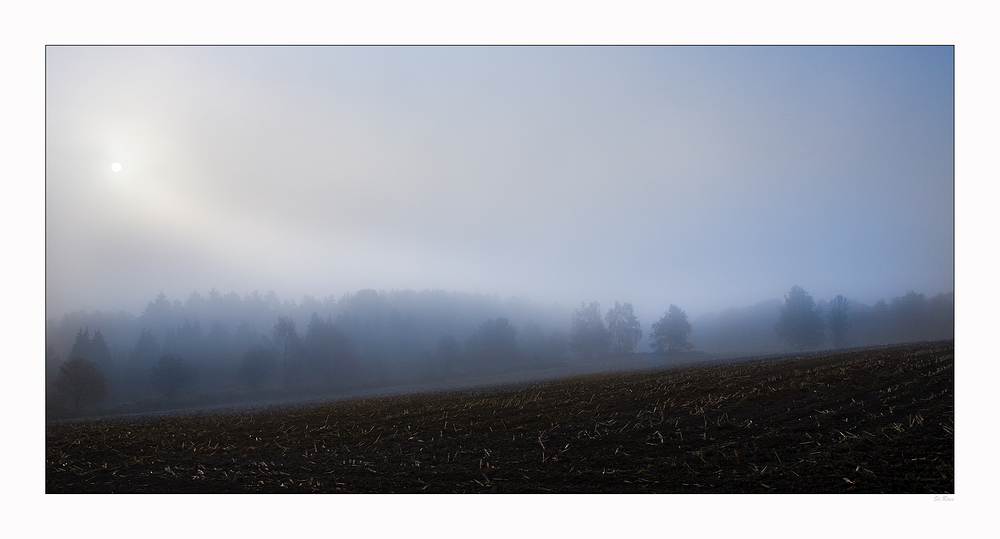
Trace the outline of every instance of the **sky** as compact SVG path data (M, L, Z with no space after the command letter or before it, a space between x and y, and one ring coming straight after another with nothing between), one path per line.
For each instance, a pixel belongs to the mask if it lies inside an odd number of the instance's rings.
M338 296L360 290L436 289L529 298L570 307L585 302L631 302L646 326L674 303L694 315L781 297L795 284L822 301L839 294L868 303L914 291L931 295L954 290L954 48L948 46L474 47L186 47L50 46L45 49L45 273L46 318L77 310L124 310L138 314L159 293L184 301L191 293L275 291L281 299Z

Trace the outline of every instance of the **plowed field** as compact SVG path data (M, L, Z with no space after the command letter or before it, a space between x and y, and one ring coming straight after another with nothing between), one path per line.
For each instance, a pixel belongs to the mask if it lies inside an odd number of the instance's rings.
M288 407L248 412L202 413L154 418L52 423L46 426L46 492L55 493L630 493L954 493L954 343L946 341L705 366L594 375L513 387L330 402L310 407Z

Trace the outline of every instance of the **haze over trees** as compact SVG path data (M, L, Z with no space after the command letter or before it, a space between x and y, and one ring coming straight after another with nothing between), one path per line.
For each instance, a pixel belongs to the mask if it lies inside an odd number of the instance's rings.
M252 346L245 352L241 364L241 374L244 381L250 389L254 391L258 390L266 378L271 375L276 368L277 364L276 360L278 353L276 349L268 343L264 342Z
M663 354L687 351L693 349L694 345L688 342L692 327L685 312L675 305L670 304L668 310L661 319L652 325L652 339L651 347L654 351Z
M59 393L72 404L73 409L78 411L88 405L95 404L106 397L108 388L107 380L105 376L99 369L95 361L78 357L66 361L60 366L59 375L54 384Z
M828 307L827 320L829 326L832 343L834 348L841 348L843 344L850 326L848 319L849 302L841 295L837 295L830 303Z
M150 383L155 390L161 393L168 399L176 397L180 392L192 388L196 380L197 373L193 364L177 355L167 353L160 357L152 369L150 376Z
M139 316L121 312L75 312L46 322L46 378L53 404L66 393L55 385L63 363L77 357L91 361L106 380L106 393L100 405L124 411L155 405L157 399L210 403L219 395L303 395L437 381L444 383L491 374L566 366L600 364L612 357L635 362L678 361L681 356L669 352L688 351L734 357L821 346L824 341L845 347L953 338L953 293L929 297L913 292L871 305L839 296L827 302L814 300L802 287L794 287L785 298L703 315L691 321L677 305L670 305L663 317L651 325L650 349L669 354L658 356L633 352L644 331L630 303L618 303L603 313L597 301L570 311L517 298L503 301L494 297L436 291L359 292L322 300L306 296L301 302L279 301L276 295L192 294L186 302L170 301L161 293ZM811 341L794 338L804 318L809 321Z
M547 329L535 321L524 322L522 329L518 334L518 345L528 363L532 365L539 365L548 362L559 361L565 357L568 348L566 336L560 328Z
M161 348L156 337L151 330L142 329L132 351L127 352L127 360L123 366L121 374L122 386L121 397L125 400L133 400L141 397L147 392L149 375L154 365L161 354Z
M360 366L354 343L346 333L334 324L329 317L325 320L313 313L302 342L301 383L308 385L321 385L327 387L345 387L357 383L360 373Z
M612 351L619 354L624 354L632 352L638 343L642 336L641 324L634 314L632 304L628 302L621 304L616 301L614 307L608 310L606 317L607 323L607 328L610 338Z
M107 369L111 362L111 352L100 330L96 329L92 338L90 335L89 326L78 331L72 348L70 351L70 358L81 358L89 360L93 362L96 368L101 369Z
M800 350L817 348L825 339L825 327L820 311L812 297L801 287L796 285L792 287L785 297L785 301L780 310L779 318L776 328L778 338Z
M280 359L283 384L286 388L289 386L296 360L302 355L302 344L296 329L295 321L290 318L285 316L279 316L272 330L272 338Z
M581 303L580 309L575 309L573 313L569 347L571 352L585 359L590 359L607 354L611 346L611 336L602 320L599 302L593 302L588 305Z
M454 373L457 366L461 359L461 346L457 339L451 335L442 335L438 342L437 352L441 360L442 369L445 375L449 376Z
M502 317L488 320L473 331L467 346L468 352L479 364L487 367L491 366L504 365L508 366L518 361L520 353L517 343L517 332L507 318Z

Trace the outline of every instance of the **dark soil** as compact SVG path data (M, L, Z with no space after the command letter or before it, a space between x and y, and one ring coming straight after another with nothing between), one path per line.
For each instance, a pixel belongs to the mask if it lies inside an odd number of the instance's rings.
M46 425L46 492L51 493L409 493L508 493L954 493L954 342L946 341L696 367L600 374L505 388L339 401L305 407L51 424Z

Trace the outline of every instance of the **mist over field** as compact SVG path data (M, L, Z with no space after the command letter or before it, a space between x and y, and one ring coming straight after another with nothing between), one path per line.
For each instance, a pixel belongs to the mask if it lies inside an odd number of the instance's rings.
M954 328L954 48L945 46L803 47L118 47L52 46L46 47L46 373L53 385L65 360L88 355L107 379L107 405L186 395L371 387L545 369L625 357L630 361L662 362L664 356L649 353L737 355L953 338ZM152 374L165 354L187 361L191 379L172 387ZM673 306L691 327L678 341L654 337ZM586 340L594 314L617 341ZM792 330L792 320L807 319L817 328Z

